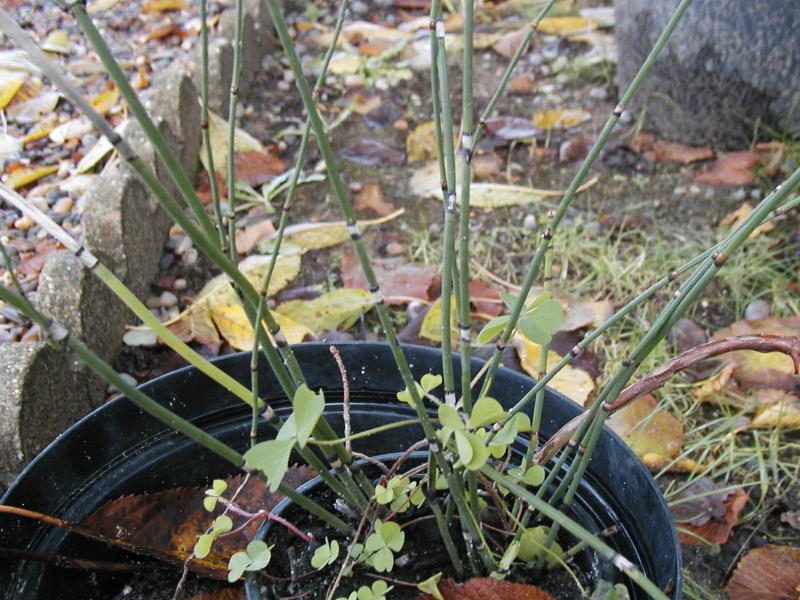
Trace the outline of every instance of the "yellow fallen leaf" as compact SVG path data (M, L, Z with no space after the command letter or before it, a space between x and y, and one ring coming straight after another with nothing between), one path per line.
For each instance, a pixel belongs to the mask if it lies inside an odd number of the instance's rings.
M207 302L209 306L238 304L238 297L226 275L222 274L214 278L202 288L195 301L195 306L202 301ZM282 289L300 273L301 256L297 254L280 256L276 262L268 290L268 296L272 296ZM239 269L258 291L260 288L262 279L268 268L272 257L261 255L250 255L239 263Z
M305 223L287 227L284 233L284 239L305 251L322 249L340 244L350 239L350 233L344 221L335 222ZM399 209L383 217L370 220L364 220L358 221L358 226L362 231L370 226L381 224L391 220L403 214L405 209ZM276 233L266 238L264 243L269 244L275 239Z
M340 329L348 329L359 319L362 314L372 308L373 304L372 294L366 290L351 288L342 288L331 291L311 300L293 300L285 302L277 307L277 311L297 323L301 323L314 333L320 333Z
M25 136L21 139L23 144L31 143L38 140L48 136L52 131L54 129L55 125L51 123L47 125L38 127L31 131Z
M151 12L159 12L179 10L185 9L188 6L186 0L149 0L143 4L142 11L146 13Z
M553 35L567 36L581 33L598 26L598 22L596 21L577 16L558 16L554 17L545 17L540 22L537 31L544 34Z
M57 171L59 166L53 165L51 166L32 166L19 169L10 174L5 178L4 183L14 190L18 189L38 180Z
M306 326L277 311L273 311L272 314L289 344L295 344L300 343L308 337L313 335L313 332Z
M430 307L424 317L420 327L419 336L437 343L442 342L442 302L440 297L430 305ZM451 341L455 347L457 343L456 316L456 312L455 297L451 295L451 309L450 313L451 317Z
M23 85L26 79L26 75L16 72L12 72L0 71L0 109L5 109L8 104L13 100L17 93Z
M744 202L741 206L727 215L719 222L719 226L732 230L739 226L753 211L753 206L748 202ZM761 225L751 232L748 239L752 239L761 235L772 231L775 227L771 220Z
M555 128L570 128L587 121L591 119L591 114L586 111L578 109L559 109L537 111L532 118L532 122L541 129L549 130Z
M793 428L800 427L800 398L792 394L786 392L782 392L778 401L764 406L758 410L749 425L750 428L773 428L777 427L788 428Z
M166 324L171 331L180 339L185 342L194 341L203 344L218 343L220 339L218 332L211 317L211 313L207 302L200 302L194 304L176 318Z
M406 149L408 162L416 162L426 160L435 160L437 157L437 150L435 136L436 123L433 121L428 121L417 126L408 136L406 140Z
M209 138L215 170L223 176L227 171L228 141L228 125L227 121L213 112L209 112ZM234 153L245 152L263 152L264 148L261 143L243 130L236 128L234 136ZM205 168L208 169L206 156L207 152L204 144L200 151L200 159Z
M657 469L670 462L678 456L684 443L683 428L680 422L666 410L656 410L657 400L650 394L637 399L612 415L607 421L608 426L625 440L626 442L650 469Z
M73 50L73 46L70 41L67 32L62 30L55 30L48 35L41 47L44 51L62 54L70 54Z
M359 56L348 53L340 52L333 56L330 62L329 71L335 75L348 75L358 73L361 65L361 60Z
M252 350L254 339L253 329L242 306L238 304L234 305L222 305L213 307L210 311L210 316L220 335L234 348L238 350ZM279 326L288 343L293 344L301 343L306 337L313 335L312 331L303 325L273 310L272 315Z
M91 100L92 106L101 114L105 116L116 105L120 98L120 91L115 87L96 94Z
M571 399L577 403L583 405L589 397L595 386L591 376L584 370L567 365L552 379L548 385ZM541 346L529 340L524 336L518 333L513 336L513 343L518 355L521 365L526 372L535 378L539 378L539 363L541 352ZM551 369L562 359L555 351L549 351L547 361L547 370Z
M612 316L614 310L613 303L609 300L604 300L600 301L580 301L567 303L567 307L565 319L560 328L561 331L573 331L587 327L596 327Z

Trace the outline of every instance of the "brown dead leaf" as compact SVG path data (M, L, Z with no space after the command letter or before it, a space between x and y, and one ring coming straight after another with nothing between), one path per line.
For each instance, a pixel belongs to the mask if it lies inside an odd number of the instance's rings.
M470 280L469 285L470 302L476 312L494 317L501 315L504 309L504 305L500 298L500 290L479 280Z
M725 590L731 600L789 600L800 597L800 548L787 546L769 545L750 550L739 562Z
M373 268L388 305L400 305L407 304L413 297L426 301L431 299L431 289L437 280L438 272L436 268L408 262L402 256L397 258L373 259ZM342 256L341 267L342 281L344 286L351 288L369 289L362 270L354 253L348 252Z
M471 163L472 172L475 179L478 180L495 179L501 175L503 167L503 161L496 153L492 152L487 154L480 154L473 157Z
M354 206L356 210L371 210L381 216L385 216L395 211L396 207L393 203L386 201L381 187L376 182L369 182L363 186L361 190L356 194Z
M725 514L720 518L714 516L702 525L688 525L682 526L679 532L679 541L685 545L694 545L707 543L714 544L723 544L727 542L734 527L738 522L739 516L746 505L750 494L742 489L737 489L729 493L725 501Z
M7 174L2 181L12 189L16 190L32 183L48 175L55 173L59 169L58 165L52 165L50 166L32 166L24 167L13 170L9 169Z
M534 75L529 73L524 73L511 80L509 84L509 91L513 94L532 94L536 88L536 80Z
M607 422L608 426L621 436L647 467L652 470L660 468L677 457L683 446L684 440L682 424L666 410L656 410L657 402L656 398L648 394L632 402L612 415Z
M721 185L738 186L752 183L755 179L754 169L760 164L762 159L757 153L749 151L727 153L704 169L694 180L710 185Z
M719 223L719 227L725 227L732 230L739 226L752 212L754 208L749 202L744 202L739 208L725 216ZM753 239L764 233L768 233L775 229L775 225L769 221L759 226L749 235L748 239Z
M514 55L518 47L526 37L528 30L527 26L507 33L501 37L492 45L492 49L506 59L511 59ZM525 52L523 52L524 57Z
M489 577L482 578L472 578L463 583L457 583L452 579L446 579L438 584L439 592L445 600L554 600L552 596L532 585L502 581ZM434 598L427 594L421 594L417 600L431 600Z
M659 162L675 162L683 164L688 164L699 161L708 160L714 157L714 151L709 147L695 147L680 143L661 140L650 134L639 133L634 138L630 145L637 153L644 154L648 160Z
M278 150L276 145L272 145L265 148L263 152L254 151L244 152L236 152L234 155L234 166L235 178L255 187L267 182L285 170L285 166L278 155Z
M248 254L257 246L259 242L276 231L270 219L266 219L242 229L237 229L235 236L237 253L244 254Z
M702 526L712 519L722 521L727 511L726 501L732 492L728 490L722 490L710 479L706 477L701 477L670 498L670 510L677 524L682 525Z
M800 427L800 397L781 390L769 389L762 389L757 392L756 397L760 405L749 425L750 428L773 428L777 427L790 428Z
M571 331L599 325L612 316L614 310L613 303L609 300L604 300L600 301L582 301L569 304L564 321L559 329L562 331Z
M171 21L165 21L154 25L150 28L148 33L145 38L145 42L162 39L174 35L178 35L180 31L177 25Z
M80 525L106 540L111 544L176 563L184 561L192 552L198 535L204 532L215 515L206 511L203 505L205 487L182 487L155 493L122 497L104 504ZM194 559L188 563L190 570L212 578L221 579L227 578L227 562L232 553L241 549L249 542L262 522L257 519L238 533L218 539L212 547L212 552L204 559ZM284 497L279 494L271 494L264 483L254 477L249 479L237 498L237 504L248 511L271 510ZM284 482L295 488L311 479L315 474L309 467L291 467ZM229 489L237 489L243 481L243 476L238 475L227 480Z

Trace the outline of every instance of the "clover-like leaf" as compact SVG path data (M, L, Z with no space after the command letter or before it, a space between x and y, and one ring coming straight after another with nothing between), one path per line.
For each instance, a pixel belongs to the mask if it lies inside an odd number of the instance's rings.
M336 540L330 541L325 537L325 543L318 548L316 550L311 560L311 564L314 568L319 569L334 563L338 557L340 548L338 543Z
M477 339L478 345L484 345L490 342L502 332L507 326L510 320L510 315L501 315L490 320L483 326L478 334Z
M251 565L246 569L249 571L257 571L262 569L268 565L271 559L271 548L264 542L259 540L255 540L248 543L246 551L251 560Z
M520 546L518 555L521 560L529 563L537 560L540 556L544 555L546 559L546 564L548 568L552 568L558 565L563 552L561 546L556 542L552 542L549 548L545 549L545 545L549 532L549 527L545 526L526 528L520 539Z
M488 396L481 396L474 405L470 417L470 421L473 427L478 428L498 421L506 415L506 411L497 400Z
M371 563L377 572L386 572L391 571L394 565L394 556L392 552L389 548L383 547L376 551L371 557Z
M473 434L467 434L467 438L472 450L472 455L469 461L462 460L465 467L469 470L476 471L485 465L489 457L489 453L486 447L480 438Z
M196 558L201 559L205 558L210 553L211 547L215 539L215 537L209 534L203 534L199 536L194 548L193 553Z
M248 469L260 470L266 475L270 491L276 491L288 469L289 460L294 443L294 439L277 439L259 443L248 450L244 455Z
M378 531L386 546L395 552L399 552L402 548L405 538L405 534L397 523L393 521L384 522L378 521L376 524L376 531Z
M424 391L425 394L440 386L443 380L441 375L437 375L429 373L424 374L420 381L421 387Z
M205 491L206 498L204 498L203 503L204 506L207 511L211 512L215 509L218 499L228 487L226 481L219 479L215 479L212 483L212 488Z
M228 565L228 581L232 583L238 580L242 576L244 572L251 563L251 557L245 552L240 551L235 553L230 557Z
M454 407L446 404L443 404L438 407L437 411L440 422L442 425L455 430L461 430L465 429L464 423Z
M563 308L557 300L549 299L528 310L520 319L519 326L520 330L529 340L541 345L549 344L553 334L558 331L564 319L564 313Z

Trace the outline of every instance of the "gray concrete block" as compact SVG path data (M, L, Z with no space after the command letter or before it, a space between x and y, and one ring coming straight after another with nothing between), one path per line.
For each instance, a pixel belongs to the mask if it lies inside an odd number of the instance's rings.
M70 367L67 355L51 348L43 342L0 343L0 484L7 487L19 471L48 443L92 408L87 396L83 382Z
M747 147L757 130L765 136L767 127L793 136L800 134L800 13L796 0L716 0L712 2L695 2L690 6L630 107L634 113L644 112L645 126L666 138L696 144L710 143L725 147L738 148ZM617 82L621 89L627 87L666 24L679 0L615 0L616 34L619 51Z

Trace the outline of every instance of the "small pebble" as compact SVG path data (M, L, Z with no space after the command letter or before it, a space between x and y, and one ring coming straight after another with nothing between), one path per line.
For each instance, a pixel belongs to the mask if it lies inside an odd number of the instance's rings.
M167 251L173 252L177 246L177 245L180 240L180 238L176 236L170 236L166 241L163 248Z
M405 246L397 242L389 242L386 246L385 251L387 255L392 256L399 256L405 254L406 250Z
M536 230L538 226L536 218L533 214L527 214L523 221L523 227L530 230Z
M745 320L751 320L762 319L768 317L770 312L770 304L765 300L759 299L749 303L745 310Z
M695 196L701 193L701 189L699 186L695 185L691 185L688 190L688 193L693 196Z
M150 297L146 299L145 304L148 308L153 309L158 308L161 306L161 302L159 297Z
M599 100L605 100L608 96L608 90L604 87L598 86L590 89L587 95L591 98Z
M754 200L760 200L762 197L762 191L758 189L755 189L750 192L750 197Z
M362 190L363 186L362 182L358 181L353 181L348 184L348 189L352 192L358 192Z
M441 233L441 226L436 222L430 224L429 229L430 232L432 236L436 237L437 236Z
M175 249L175 254L180 256L184 255L187 251L193 247L193 242L188 236L184 236L177 245Z
M26 342L36 342L41 340L41 331L38 325L34 325L26 331L21 337L21 341Z
M402 131L407 131L409 127L408 121L404 119L399 119L393 123L393 127L395 130Z
M172 286L175 291L182 291L186 289L187 289L188 285L187 280L183 278L179 278L174 281L173 286Z
M30 217L26 216L22 216L14 221L14 227L18 230L22 231L26 231L30 229L34 225L34 221Z
M688 189L684 186L676 186L673 191L673 195L678 196L682 196L686 194Z
M168 253L163 255L161 259L160 258L159 269L162 271L166 271L171 267L174 262L175 258L174 254Z
M57 213L69 213L73 206L74 202L72 198L68 196L61 197L53 206L52 210Z
M178 303L178 299L176 295L169 291L164 291L159 298L159 303L161 307L168 308L174 306Z
M350 5L350 9L354 14L363 15L369 12L369 6L364 2L360 0L354 0Z
M737 201L740 202L744 200L747 196L745 189L740 187L735 190L731 195L732 199Z
M48 208L47 198L40 196L30 197L30 195L27 199L30 204L42 211L46 211Z
M167 312L166 316L167 320L172 320L176 319L180 315L180 311L179 307L175 306L170 308Z
M198 252L195 248L191 248L183 255L182 260L183 265L188 267L193 265L197 262L198 258Z
M68 176L70 172L71 165L68 161L64 161L59 164L58 172L57 170L57 176L62 179Z
M374 84L375 88L381 91L387 91L392 87L388 78L380 78L375 80Z
M282 80L277 83L277 88L281 91L288 91L291 89L291 85L287 82Z

